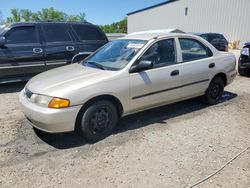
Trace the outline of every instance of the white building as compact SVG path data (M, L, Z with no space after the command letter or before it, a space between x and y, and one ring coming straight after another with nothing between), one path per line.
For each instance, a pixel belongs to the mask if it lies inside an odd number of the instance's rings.
M186 32L213 32L222 33L230 42L237 41L241 48L245 42L250 42L250 0L170 0L160 4L136 11L134 12L128 13L128 33L139 31L149 30L156 29L177 28Z

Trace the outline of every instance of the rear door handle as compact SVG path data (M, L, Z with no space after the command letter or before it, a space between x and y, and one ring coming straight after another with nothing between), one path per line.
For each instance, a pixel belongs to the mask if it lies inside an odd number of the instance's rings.
M41 48L33 48L33 53L39 54L43 52L43 49Z
M66 46L66 50L70 52L75 50L75 47L73 46Z
M214 68L215 67L215 63L210 63L209 66L209 68Z
M173 76L178 76L179 74L179 70L175 70L173 71L172 71L170 75Z

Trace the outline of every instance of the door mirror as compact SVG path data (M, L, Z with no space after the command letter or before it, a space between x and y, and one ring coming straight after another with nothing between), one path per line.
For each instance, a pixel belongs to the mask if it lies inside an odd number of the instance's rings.
M4 47L7 43L6 39L4 38L6 37L0 37L0 47Z
M77 54L72 58L71 63L76 63L81 61L88 57L88 56L92 54L92 52L81 52Z
M143 61L139 61L139 63L135 65L132 66L130 70L130 73L138 72L149 69L150 67L151 69L153 64L152 61L141 60Z

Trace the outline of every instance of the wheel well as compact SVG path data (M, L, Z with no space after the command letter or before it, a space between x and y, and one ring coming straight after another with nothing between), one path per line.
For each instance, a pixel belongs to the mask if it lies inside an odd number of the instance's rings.
M214 78L219 77L223 79L225 87L227 84L227 78L225 74L223 73L218 73L218 74L214 76Z
M119 99L111 95L100 95L102 96L97 96L87 101L83 106L79 112L76 119L76 127L77 129L77 125L81 122L79 122L80 120L80 116L87 108L88 107L97 101L106 100L111 101L116 107L117 108L119 117L121 117L123 113L123 107Z

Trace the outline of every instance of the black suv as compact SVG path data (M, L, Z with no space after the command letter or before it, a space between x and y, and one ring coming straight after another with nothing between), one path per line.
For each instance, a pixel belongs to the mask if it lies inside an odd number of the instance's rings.
M192 33L199 36L203 38L212 44L217 50L222 51L228 51L228 42L225 37L221 34L217 33Z
M16 23L6 26L0 26L0 83L6 83L11 82L24 81L41 72L57 67L70 64L72 57L80 52L93 52L108 42L106 35L95 25L85 22L39 22L35 23Z
M239 60L238 66L238 70L239 74L245 76L249 76L250 74L250 42L248 43L246 43L241 51L241 54Z

